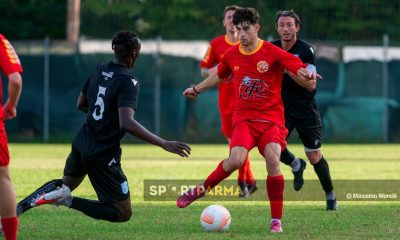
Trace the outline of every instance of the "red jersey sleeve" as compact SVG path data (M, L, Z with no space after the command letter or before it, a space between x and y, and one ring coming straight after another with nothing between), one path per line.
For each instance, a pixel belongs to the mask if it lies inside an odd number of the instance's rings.
M200 63L200 67L203 68L210 68L214 67L217 63L217 59L215 51L215 47L213 47L213 42L211 42L207 50L207 51L202 60Z
M304 64L301 60L301 59L292 54L287 52L280 48L272 44L268 43L273 51L276 59L285 69L291 72L295 75L297 75L297 71L301 68L303 67L307 67L307 64Z
M4 75L8 75L15 72L20 72L20 74L23 70L18 57L14 49L8 40L1 34L0 35L0 69L6 74Z

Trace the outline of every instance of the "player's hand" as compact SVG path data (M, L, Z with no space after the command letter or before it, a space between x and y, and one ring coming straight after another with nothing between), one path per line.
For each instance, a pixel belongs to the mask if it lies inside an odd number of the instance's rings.
M189 157L191 150L190 146L188 144L180 142L174 141L166 141L162 147L167 151L180 155L182 157Z
M195 99L198 95L199 94L195 92L193 88L194 87L189 87L191 88L187 88L183 93L183 97L184 96L190 99Z
M17 115L17 113L16 106L9 103L9 101L8 101L4 104L3 109L4 115L4 119L7 120L15 118Z
M308 80L313 80L322 79L322 76L315 72L309 70L305 68L300 68L297 73L298 73L298 76L302 77Z

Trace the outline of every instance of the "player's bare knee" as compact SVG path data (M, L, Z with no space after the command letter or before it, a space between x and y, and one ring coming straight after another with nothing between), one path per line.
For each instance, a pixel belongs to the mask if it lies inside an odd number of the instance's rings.
M114 206L118 211L118 221L120 222L124 222L129 221L132 215L132 212L131 205L129 197L128 199L117 203L112 204L114 205Z
M246 159L241 159L240 156L230 156L226 165L227 169L224 170L229 171L231 171L239 169L244 163L244 160Z
M119 221L121 222L125 222L129 221L132 215L132 210L130 209L124 209L123 211L119 211Z
M309 152L306 153L307 157L308 158L310 163L313 165L317 164L319 162L322 157L322 155L320 151L318 149L317 151Z
M272 158L274 159L266 159L266 163L267 169L268 174L273 176L281 174L280 173L280 164L279 159Z

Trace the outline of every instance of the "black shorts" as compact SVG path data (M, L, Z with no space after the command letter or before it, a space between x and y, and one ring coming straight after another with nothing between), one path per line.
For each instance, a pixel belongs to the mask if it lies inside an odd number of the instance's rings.
M322 125L317 103L314 101L308 104L294 105L285 105L285 125L289 132L288 135L289 138L291 132L296 129L301 140L304 146L306 151L308 150L312 151L321 148L322 132Z
M121 158L121 148L113 154L105 155L100 157L98 156L93 156L82 154L73 144L72 146L71 152L67 158L64 170L64 176L70 176L74 178L79 178L84 176L87 174L96 193L100 201L105 202L123 201L129 198L130 194L127 179L122 170L120 162Z

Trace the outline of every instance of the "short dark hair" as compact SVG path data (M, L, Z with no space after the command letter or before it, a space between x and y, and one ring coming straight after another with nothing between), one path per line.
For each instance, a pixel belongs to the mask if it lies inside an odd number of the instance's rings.
M226 13L229 11L235 11L239 8L240 8L239 6L235 5L229 5L231 6L226 6L223 13L223 18L225 18Z
M240 8L236 10L233 17L233 23L234 25L238 25L241 23L248 23L251 25L253 25L258 24L259 16L259 15L256 9L254 8Z
M300 26L300 20L299 16L295 13L293 9L289 10L281 10L276 13L275 18L275 22L276 26L277 26L279 18L282 17L290 17L294 18L296 27Z
M136 51L140 50L141 45L140 40L138 36L135 32L123 30L116 34L112 40L112 48L114 51L115 55L117 59L122 59L126 58L130 55L132 51Z

